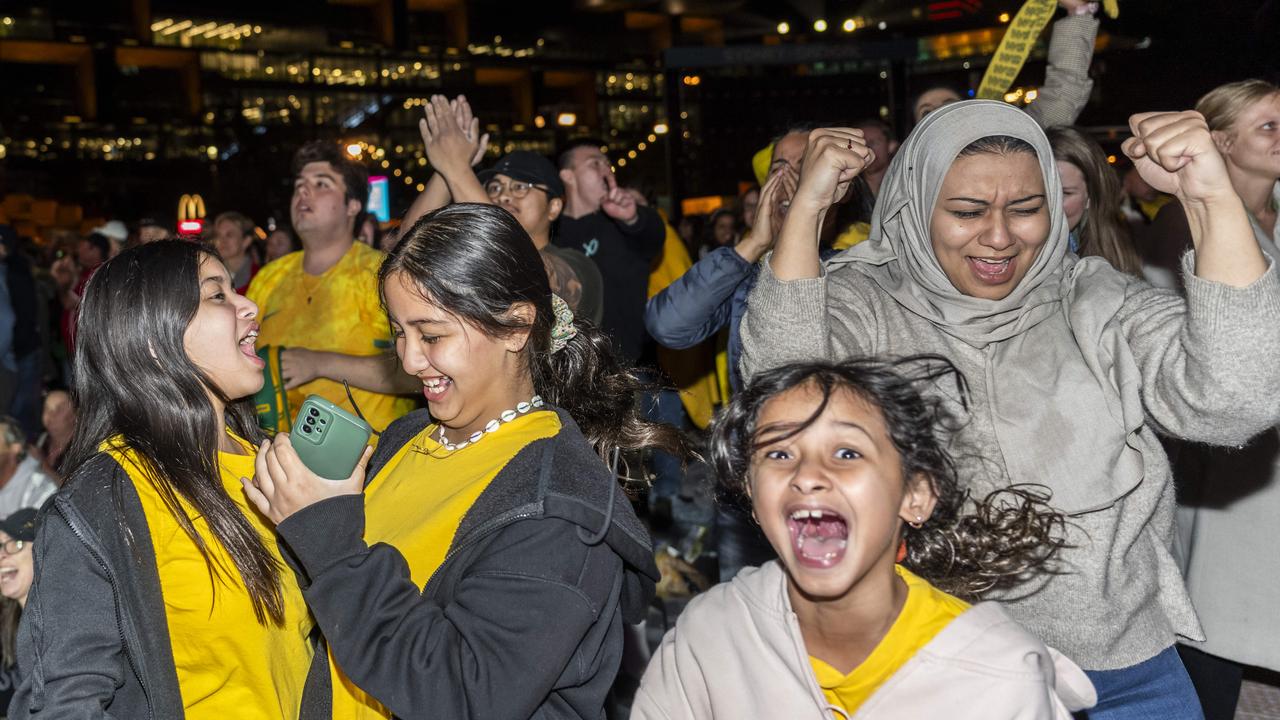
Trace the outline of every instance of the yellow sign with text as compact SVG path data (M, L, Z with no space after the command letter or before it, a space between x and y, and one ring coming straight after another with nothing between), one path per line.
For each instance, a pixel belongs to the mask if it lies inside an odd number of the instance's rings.
M1024 65L1040 34L1053 16L1057 6L1056 0L1027 0L1010 24L988 67L975 97L983 99L1001 99L1012 84Z

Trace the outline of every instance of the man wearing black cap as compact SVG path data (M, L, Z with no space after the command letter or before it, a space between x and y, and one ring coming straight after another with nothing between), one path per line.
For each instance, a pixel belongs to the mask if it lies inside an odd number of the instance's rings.
M409 227L423 215L450 202L487 202L507 209L530 236L544 260L553 291L564 299L576 315L599 325L603 317L603 281L597 265L581 252L552 245L550 228L563 210L565 189L556 169L548 159L530 151L514 151L503 157L493 166L476 174L470 169L479 157L477 140L467 137L463 126L443 98L435 96L429 117L430 126L423 128L423 138L428 159L437 172L428 183L426 190L414 201L403 220L402 227ZM459 97L456 104L470 114L465 98Z
M514 151L501 158L494 166L478 173L478 178L489 201L508 210L528 233L546 261L553 287L580 316L599 324L603 314L603 282L596 264L579 251L554 245L551 241L551 226L563 211L564 186L551 162L541 155L528 151Z

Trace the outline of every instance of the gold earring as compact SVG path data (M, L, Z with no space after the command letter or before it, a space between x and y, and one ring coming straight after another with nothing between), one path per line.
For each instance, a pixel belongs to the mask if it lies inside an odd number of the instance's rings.
M918 515L917 514L915 522L908 521L908 524L913 528L918 529L922 527L924 520L922 516Z

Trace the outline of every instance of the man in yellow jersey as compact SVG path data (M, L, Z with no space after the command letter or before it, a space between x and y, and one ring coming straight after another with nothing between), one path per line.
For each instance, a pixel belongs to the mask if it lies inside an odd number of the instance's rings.
M290 210L293 227L304 249L284 256L262 268L245 294L259 306L260 331L257 347L283 348L278 355L268 354L273 381L283 385L286 407L273 408L280 417L277 429L287 430L293 414L307 395L317 394L345 408L352 409L341 381L346 380L365 417L377 431L413 408L413 400L399 395L416 392L419 384L399 369L379 295L376 275L384 255L376 249L354 241L354 231L363 217L368 178L366 169L346 156L337 144L315 141L300 148L293 158L294 188Z

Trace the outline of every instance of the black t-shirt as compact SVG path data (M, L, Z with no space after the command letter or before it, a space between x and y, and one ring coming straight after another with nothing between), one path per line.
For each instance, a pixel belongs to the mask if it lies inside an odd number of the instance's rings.
M611 337L615 346L627 361L634 363L640 358L647 339L644 317L651 263L661 252L665 238L664 222L655 210L640 206L636 224L628 226L612 219L600 211L575 219L562 217L551 241L558 246L578 250L595 262L600 271L604 286L602 330Z

